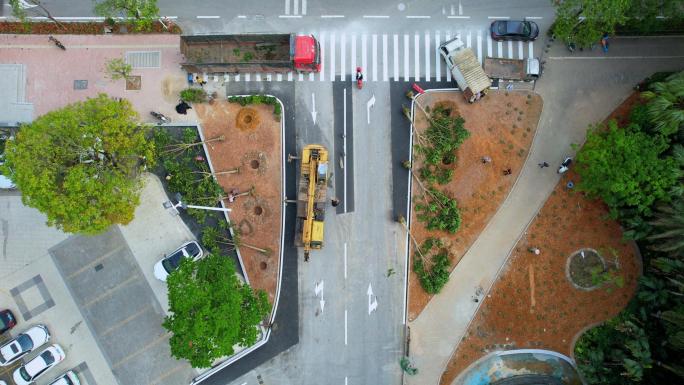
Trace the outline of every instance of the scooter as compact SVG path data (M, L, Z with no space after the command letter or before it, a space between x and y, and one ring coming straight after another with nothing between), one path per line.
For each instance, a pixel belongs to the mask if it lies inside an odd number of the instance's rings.
M66 50L66 48L59 40L55 38L51 35L49 36L49 40L55 44L58 47L63 50Z
M363 76L361 67L357 67L356 72L356 77L357 87L358 89L362 89L363 85Z
M151 111L150 114L154 117L158 119L161 123L169 123L170 121L170 119L164 115L160 113L153 111Z
M570 157L566 157L563 161L558 169L557 173L560 174L562 174L568 171L570 166L572 162L572 158Z

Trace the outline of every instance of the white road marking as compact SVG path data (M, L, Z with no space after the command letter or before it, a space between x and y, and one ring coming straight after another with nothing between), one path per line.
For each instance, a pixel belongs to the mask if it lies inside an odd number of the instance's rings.
M280 73L276 74L276 81L282 81L282 75L283 74Z
M511 59L513 58L513 43L512 41L508 41L508 58Z
M347 163L346 153L347 147L347 113L346 115L347 107L347 90L345 87L343 90L343 187L344 191L343 204L344 211L346 214L347 202ZM347 275L346 262L346 242L344 246L345 254L345 280Z
M441 59L439 51L439 47L441 43L440 40L440 35L439 31L435 31L435 55L436 77L436 81L441 81Z
M531 41L529 42L528 43L528 55L529 57L533 57L534 54L533 49L533 42Z
M345 242L343 246L344 246L344 275L345 281L347 278L347 242ZM345 128L346 126L346 113L344 118L345 124ZM346 137L346 131L345 129L344 134ZM346 100L345 102L345 111L346 109ZM346 93L346 88L345 90L345 95Z
M387 19L391 17L388 15L363 15L363 18L376 19Z
M344 319L344 342L346 346L348 344L348 340L347 315L347 311L345 308ZM347 382L347 377L345 377L345 385Z
M300 18L303 16L299 15L280 15L277 17L282 18Z
M287 79L289 81L293 81L293 72L288 72Z
M399 44L398 35L394 33L393 38L393 57L394 77L394 81L398 81L399 79L399 61L398 63Z
M240 74L237 74L235 77L235 81L240 81Z
M368 291L367 289L368 301L368 315L369 315L374 311L376 310L378 305L377 301L377 297L373 298L374 297L372 287L370 283L369 282Z
M293 14L298 15L299 13L299 4L298 0L294 0L293 9Z
M448 82L449 81L450 82L452 78L451 77L451 72L445 62L446 77ZM447 41L451 40L450 32L446 31L445 41Z
M319 36L320 50L321 65L321 69L319 73L319 79L320 81L324 81L325 77L325 75L324 77L326 67L325 69L326 64L325 55L326 50L325 47L325 32L320 32Z
M497 44L498 53L497 57L501 58L502 56L503 58L503 43L502 41L498 41Z
M372 62L373 60L372 69L372 81L377 81L378 79L378 75L377 66L378 58L377 35L373 33L372 38Z
M430 41L430 36L427 32L425 35L425 69L426 67L425 73L425 77L426 81L429 81L431 76L430 69L430 50L431 46Z
M388 68L388 37L387 33L382 35L383 55L383 81L388 81L389 79Z
M261 74L257 73L255 77L255 80L259 82L261 81Z
M458 11L459 15L462 15L463 13L463 8L460 0L459 0L458 7Z
M251 75L250 73L246 73L245 76L245 81L248 82L251 80Z
M449 19L470 19L470 16L457 16L451 15L446 17Z
M361 51L362 49L361 56L361 64L362 72L365 71L367 75L368 73L367 60L367 35L363 34L362 36L361 43Z
M518 45L519 59L523 59L524 57L524 49L523 42L519 40Z
M369 126L370 124L370 109L374 106L376 99L374 93L371 98L368 100L367 105L367 122Z
M346 16L342 15L322 15L319 17L324 18L343 18Z
M285 15L289 15L290 13L290 0L285 0Z
M313 91L311 95L312 103L312 109L311 113L314 126L316 123L316 119L317 115L315 99L315 94Z
M417 33L414 36L414 77L415 81L419 81L420 79L420 61L419 57L420 45L420 37Z
M306 15L307 13L307 0L302 0L302 7L301 5L302 11L302 15Z
M320 281L316 281L315 284L314 288L315 296L317 297L320 295L322 295L324 288L324 281L322 280Z
M219 16L196 16L197 19L218 19L221 17Z
M404 34L404 39L404 81L408 82L409 80L409 35Z
M488 16L488 19L496 19L507 20L511 18L508 16Z
M238 15L237 18L244 19L248 18L247 17L246 15Z
M350 77L351 75L353 80L356 69L357 65L357 58L356 35L352 35L351 38L351 60Z
M335 35L334 33L330 35L330 77L331 81L334 81L336 76L335 75L335 63L336 65L335 56Z
M482 49L482 38L481 33L478 29L477 36L477 55L480 62L482 65L483 60Z
M529 16L527 17L525 17L525 19L530 20L539 20L543 19L543 17Z
M346 34L342 34L341 38L340 47L341 45L340 66L340 79L341 81L345 81L346 77L345 63L346 59Z
M424 15L407 15L406 18L409 19L430 19L431 17L432 16Z
M487 55L488 57L492 57L493 55L493 49L492 44L493 46L493 40L492 40L490 35L488 33L487 38Z

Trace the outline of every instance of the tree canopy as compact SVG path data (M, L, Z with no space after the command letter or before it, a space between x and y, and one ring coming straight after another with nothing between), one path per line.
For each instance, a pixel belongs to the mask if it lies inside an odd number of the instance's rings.
M94 9L95 14L104 17L111 17L124 16L131 19L138 30L150 29L155 19L159 18L159 10L156 0L94 0L96 3Z
M170 315L165 318L163 326L173 334L170 340L171 352L174 357L188 360L193 367L209 367L214 360L234 353L233 345L250 346L256 342L259 331L258 326L270 312L270 306L265 292L261 291L256 292L250 287L240 282L236 275L233 263L229 258L215 254L209 254L195 262L188 259L183 260L178 270L169 275L167 279Z
M578 188L592 196L602 198L610 208L612 216L616 217L618 208L626 206L634 207L639 212L647 212L652 204L657 200L668 200L669 191L675 184L681 173L677 163L672 157L660 155L669 148L667 143L661 136L650 136L633 126L622 129L617 127L616 121L610 121L606 131L596 127L589 130L586 142L577 155L577 171L581 178Z
M621 24L627 21L627 12L631 4L631 0L564 0L562 1L553 1L556 6L556 20L553 26L553 32L556 37L566 42L573 42L580 47L588 47L593 44L598 43L604 33L613 34L617 24Z
M48 216L48 224L67 232L84 233L96 233L104 230L113 224L126 224L133 219L135 209L139 202L139 192L141 185L138 174L153 161L154 146L145 139L146 126L139 124L137 114L127 100L116 101L104 94L82 101L43 115L30 124L22 125L15 139L7 142L3 174L8 175L21 191L24 204L36 208Z

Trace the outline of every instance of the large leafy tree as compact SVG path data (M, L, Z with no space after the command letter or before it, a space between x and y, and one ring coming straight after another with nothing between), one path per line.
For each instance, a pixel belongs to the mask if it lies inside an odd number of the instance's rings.
M196 262L187 259L183 260L178 270L169 275L167 279L170 315L165 318L163 326L173 334L170 340L171 352L174 357L189 360L192 367L209 367L214 360L234 353L233 345L249 346L255 343L259 332L258 326L270 312L270 306L265 292L261 291L256 292L250 287L240 282L236 275L233 263L229 258L213 254L209 254Z
M96 3L94 9L95 14L104 17L116 17L122 15L131 19L138 30L145 30L150 29L155 19L159 18L159 10L156 0L94 0Z
M604 33L614 34L616 25L624 23L627 19L626 14L631 4L631 0L569 0L557 1L552 1L556 6L556 20L553 27L553 32L556 37L567 42L573 42L580 47L587 47L598 42Z
M135 207L139 204L140 173L154 158L153 144L145 139L146 126L139 124L137 114L127 100L114 100L103 93L96 97L48 113L21 127L15 139L7 142L3 174L8 175L22 192L22 199L25 204L38 209L47 215L49 225L53 225L67 232L96 233L104 230L113 224L126 224L133 219Z
M654 218L650 223L653 227L653 234L648 237L649 240L655 241L651 247L656 250L666 252L676 256L679 255L684 255L684 198L678 197L670 204L665 204L660 206L655 212Z
M669 76L664 82L657 82L652 84L649 91L643 92L642 95L649 101L646 108L649 116L656 130L666 136L676 133L681 130L684 130L684 71Z
M586 142L577 155L578 165L577 170L581 178L578 188L594 197L600 197L610 207L612 216L616 217L618 208L632 207L639 213L648 213L652 204L658 200L669 201L669 193L681 174L678 164L672 157L661 155L669 148L667 143L661 136L651 136L638 130L638 127L630 126L623 129L617 127L616 121L609 121L607 129L594 128L589 130Z

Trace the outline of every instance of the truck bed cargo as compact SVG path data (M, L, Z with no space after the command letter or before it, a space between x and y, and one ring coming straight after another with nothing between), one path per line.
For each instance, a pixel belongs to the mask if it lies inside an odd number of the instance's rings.
M460 39L455 38L440 45L439 51L446 63L448 68L451 72L453 78L467 101L473 102L484 96L491 85L491 81L483 69L475 55L471 49L466 47Z
M537 58L517 59L510 59L486 57L484 61L484 69L489 77L507 80L527 80L525 81L535 80L540 76L541 70L540 62Z

